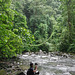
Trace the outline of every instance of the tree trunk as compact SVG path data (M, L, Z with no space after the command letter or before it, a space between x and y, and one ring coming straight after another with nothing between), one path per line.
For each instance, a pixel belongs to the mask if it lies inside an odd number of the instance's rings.
M71 30L72 32L71 20L72 19L71 14L71 0L69 0L67 3L67 7L68 19L68 23L69 35L69 43L73 42L72 41L72 37L71 39L72 36L72 34Z

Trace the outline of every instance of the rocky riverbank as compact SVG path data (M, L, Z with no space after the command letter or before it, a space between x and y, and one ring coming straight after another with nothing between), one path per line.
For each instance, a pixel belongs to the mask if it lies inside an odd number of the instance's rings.
M17 57L16 59L12 60L14 59L7 60L6 58L6 62L4 59L4 61L0 61L0 75L25 75L25 72L28 67L23 66L25 67L22 66L22 62L17 61L19 60Z
M0 75L26 75L27 70L29 67L25 62L24 64L23 60L19 59L19 57L24 55L25 58L27 56L25 55L30 56L34 54L37 55L44 55L52 57L57 56L59 56L67 58L75 58L74 55L64 53L60 52L51 52L47 53L42 51L39 52L35 52L37 53L32 52L28 53L30 52L27 52L22 55L19 55L18 58L13 57L13 58L9 60L5 59L2 61L0 61ZM25 61L25 60L24 59L24 61Z

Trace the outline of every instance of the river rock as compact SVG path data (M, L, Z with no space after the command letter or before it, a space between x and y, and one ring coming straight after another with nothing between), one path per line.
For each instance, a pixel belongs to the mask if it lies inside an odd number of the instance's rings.
M15 74L18 75L26 75L22 72L18 73L20 74Z
M0 71L0 75L7 75L7 72L3 69L1 70Z
M66 58L70 57L67 55L69 54L64 53L62 56Z
M25 55L30 55L30 53L28 52L26 52Z
M75 75L75 71L70 71L70 74Z
M62 56L63 53L61 52L54 52L54 55L61 56Z

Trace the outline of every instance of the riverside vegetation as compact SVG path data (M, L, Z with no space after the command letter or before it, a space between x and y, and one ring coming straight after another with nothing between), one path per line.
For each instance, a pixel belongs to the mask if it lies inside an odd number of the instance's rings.
M7 72L3 70L5 69L10 72L14 74L14 71L16 74L16 70L21 71L23 70L20 68L24 66L17 66L17 64L13 61L9 59L11 59L25 52L39 52L39 50L42 50L44 52L46 51L47 53L52 52L62 52L71 53L75 53L75 0L0 0L0 73L2 73L2 75L6 73ZM63 58L63 61L66 60L69 65L68 68L69 66L68 72L69 70L69 75L71 73L75 74L75 72L72 72L70 69L70 67L71 67L73 71L75 71L73 68L75 68L75 62L74 64L75 58L72 58L73 64L71 61L71 57L70 60L68 59ZM43 69L45 68L47 64L46 63L44 67L43 68L43 63L42 65ZM28 66L27 65L24 69L24 70L28 68ZM43 70L42 70L41 69L41 74L43 74ZM70 62L70 63L74 65L71 65L68 62L69 60ZM55 62L57 58L53 57L55 60ZM46 62L49 64L50 61ZM61 65L56 66L55 64L56 68L59 66ZM40 55L40 61L41 59L42 61L41 57ZM47 59L48 61L48 57L46 55ZM61 59L60 58L60 63L61 63ZM53 65L56 63L52 62L54 63ZM49 75L49 73L46 74ZM35 56L37 56L36 54ZM61 58L63 57L59 57ZM6 60L7 58L7 62ZM56 72L58 72L57 70ZM28 57L29 59L29 56ZM18 62L18 59L17 60Z
M7 58L11 58L13 56L17 56L17 54L20 54L25 51L31 51L35 52L40 50L40 49L47 52L54 51L58 51L71 53L75 53L75 4L74 6L75 0L17 0L0 0L0 59Z

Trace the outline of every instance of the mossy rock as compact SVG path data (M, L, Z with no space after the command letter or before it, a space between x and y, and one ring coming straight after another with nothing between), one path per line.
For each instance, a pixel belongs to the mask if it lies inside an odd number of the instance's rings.
M7 72L3 69L1 70L0 71L0 75L7 75Z
M25 75L22 71L18 71L14 73L16 74L14 75Z
M70 71L70 74L75 75L75 72L74 71Z
M22 65L19 67L23 70L27 70L29 67L30 66L26 66Z
M15 75L26 75L22 72L19 72Z

